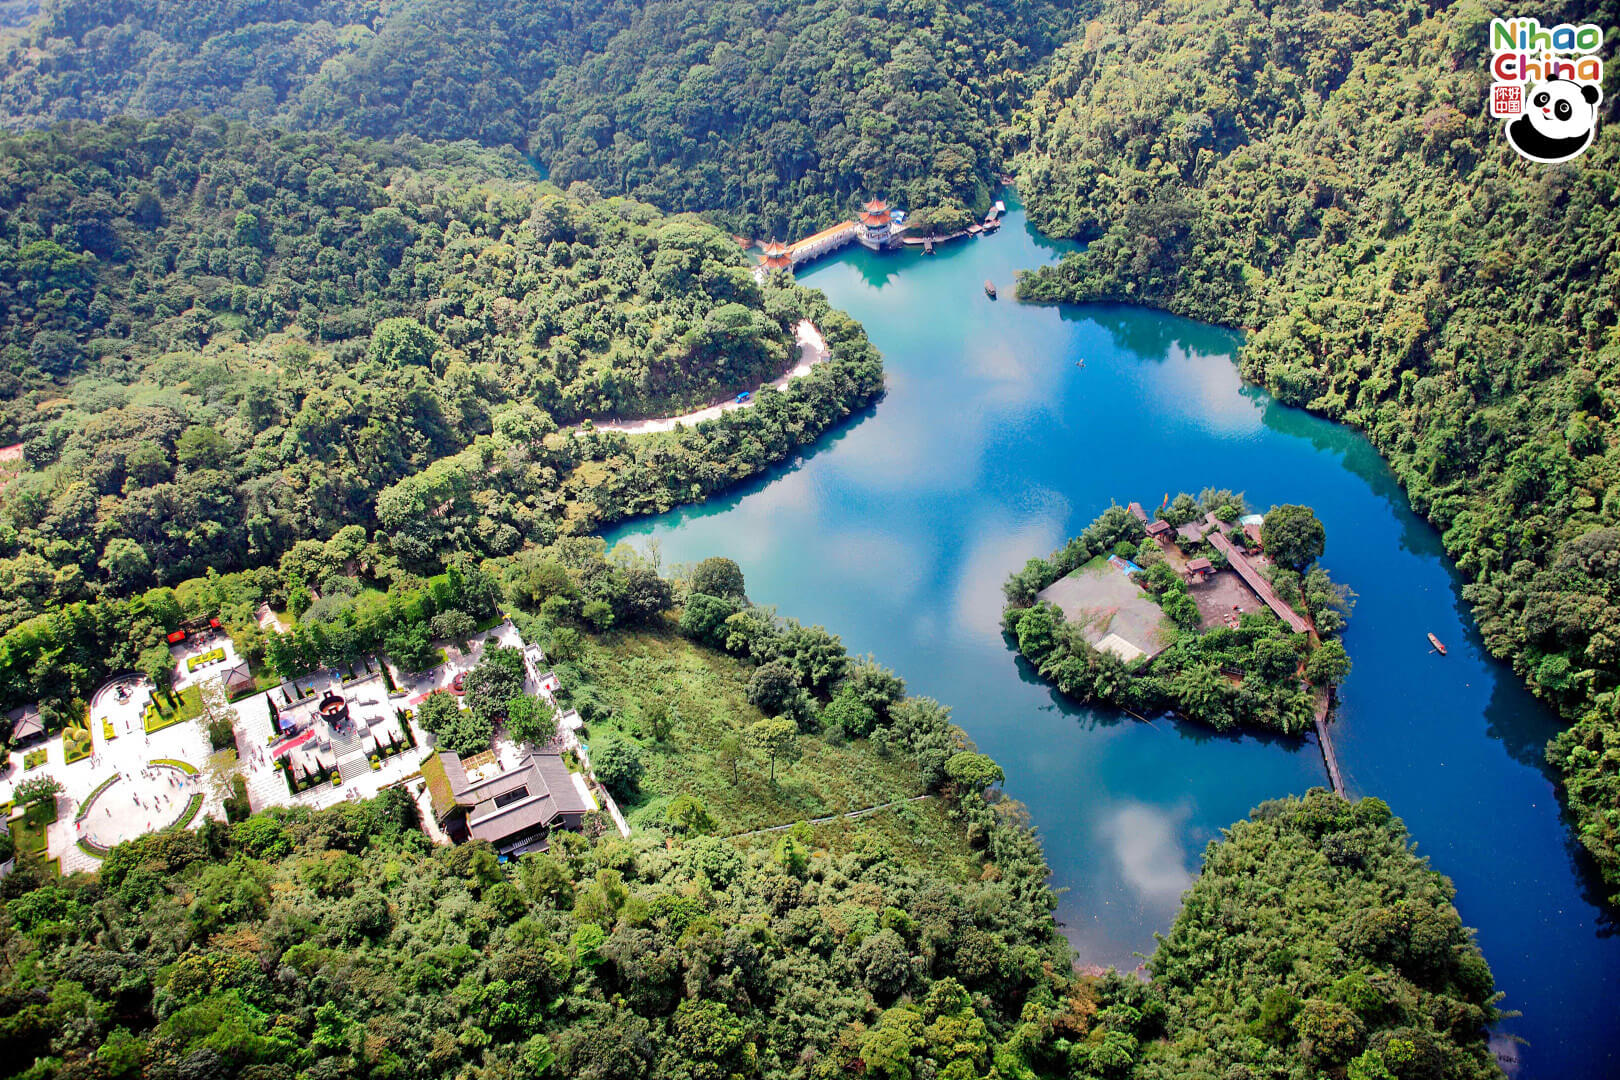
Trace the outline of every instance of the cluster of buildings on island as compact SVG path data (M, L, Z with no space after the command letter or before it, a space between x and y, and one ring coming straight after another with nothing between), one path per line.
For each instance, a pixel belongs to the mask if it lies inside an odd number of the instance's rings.
M1312 625L1278 595L1255 562L1261 547L1261 515L1249 515L1236 522L1240 545L1227 536L1226 525L1211 514L1174 526L1161 518L1151 518L1137 502L1127 506L1164 555L1167 562L1187 583L1204 629L1236 625L1244 613L1269 608L1295 633L1310 633ZM1037 598L1054 604L1092 646L1128 662L1161 653L1171 642L1163 611L1134 577L1142 568L1116 555L1096 560L1042 589ZM1226 566L1219 569L1206 550L1218 551Z
M904 233L907 218L906 211L890 207L886 201L874 198L866 202L853 220L845 221L792 243L783 243L774 239L762 245L756 274L762 275L775 270L792 270L799 265L856 242L871 251L885 251L908 245L921 246L930 253L935 243L970 235L981 235L999 228L1000 215L1005 212L1004 202L997 201L983 222L946 236L906 237Z

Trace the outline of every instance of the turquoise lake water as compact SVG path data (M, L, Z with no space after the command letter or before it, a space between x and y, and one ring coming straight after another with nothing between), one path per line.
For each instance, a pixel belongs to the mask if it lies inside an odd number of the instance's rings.
M846 252L799 275L861 321L885 357L889 392L877 405L785 468L707 505L632 523L608 534L609 541L658 539L664 566L722 553L739 561L753 600L838 633L853 654L871 653L905 677L910 690L952 705L954 719L1007 771L1006 792L1028 805L1052 867L1061 923L1083 963L1135 968L1172 921L1209 841L1261 801L1327 783L1315 743L1226 735L1160 718L1150 724L1060 700L1021 663L999 633L1002 578L1030 556L1049 552L1115 500L1157 505L1164 494L1210 486L1238 488L1259 511L1281 501L1312 504L1328 530L1327 568L1360 595L1345 641L1356 668L1343 686L1334 738L1352 795L1379 795L1405 820L1421 852L1456 882L1463 920L1475 928L1514 1018L1502 1022L1496 1046L1512 1076L1593 1077L1619 1074L1620 939L1567 828L1540 753L1557 725L1507 669L1485 655L1435 531L1414 515L1380 456L1355 432L1282 405L1237 378L1234 333L1150 311L1116 306L1036 307L1011 302L1015 271L1051 260L1059 247L1037 235L1014 210L1000 234L947 247L938 254ZM1450 648L1444 659L1428 650L1430 630ZM983 280L995 281L1003 300L986 298Z

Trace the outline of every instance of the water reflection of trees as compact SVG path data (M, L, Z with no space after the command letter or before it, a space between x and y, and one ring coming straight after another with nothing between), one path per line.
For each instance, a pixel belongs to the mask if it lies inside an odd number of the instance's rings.
M1115 347L1129 352L1144 360L1163 361L1175 347L1189 354L1234 356L1243 339L1237 331L1172 315L1156 309L1133 305L1099 304L1066 304L1058 306L1062 319L1071 322L1091 322L1108 332Z

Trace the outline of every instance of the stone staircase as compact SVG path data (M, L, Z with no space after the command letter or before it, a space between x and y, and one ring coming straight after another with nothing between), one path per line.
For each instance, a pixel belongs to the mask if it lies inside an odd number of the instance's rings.
M361 741L350 732L333 731L331 738L332 751L336 759L338 775L346 782L370 772L370 763L362 748Z

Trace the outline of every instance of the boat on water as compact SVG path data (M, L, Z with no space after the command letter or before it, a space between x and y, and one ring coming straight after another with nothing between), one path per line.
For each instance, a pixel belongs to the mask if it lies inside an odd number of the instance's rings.
M993 282L987 279L984 284L984 289L987 296L992 299L997 298L997 291Z
M1440 655L1444 656L1447 654L1447 650L1434 633L1430 632L1427 635L1429 641L1433 647Z

